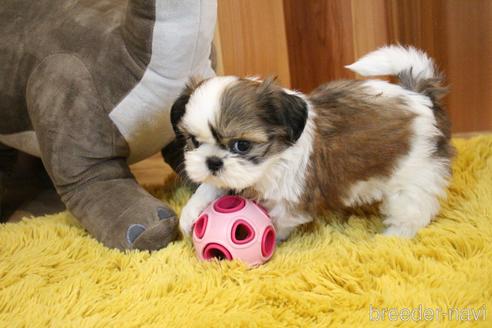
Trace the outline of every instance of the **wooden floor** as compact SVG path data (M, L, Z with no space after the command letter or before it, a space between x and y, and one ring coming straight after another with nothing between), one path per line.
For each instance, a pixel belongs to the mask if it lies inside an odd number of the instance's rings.
M151 185L162 184L168 175L173 172L170 166L165 163L160 153L158 153L147 159L132 165L130 167L132 171L138 182L142 185Z

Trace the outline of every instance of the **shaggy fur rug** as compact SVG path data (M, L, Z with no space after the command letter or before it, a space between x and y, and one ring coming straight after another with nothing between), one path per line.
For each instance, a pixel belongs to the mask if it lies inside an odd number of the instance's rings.
M378 233L383 229L381 218L374 209L357 210L345 217L328 216L300 229L287 241L280 245L271 261L261 267L250 269L238 262L201 262L196 259L190 242L181 240L153 253L132 251L125 253L105 248L89 236L67 212L0 225L0 326L61 327L228 327L327 326L373 327L393 324L450 327L468 322L475 326L492 327L492 137L479 137L470 140L454 139L458 152L453 166L454 176L440 214L430 226L424 229L412 240L385 237ZM171 179L164 186L151 191L178 211L190 195L190 191Z

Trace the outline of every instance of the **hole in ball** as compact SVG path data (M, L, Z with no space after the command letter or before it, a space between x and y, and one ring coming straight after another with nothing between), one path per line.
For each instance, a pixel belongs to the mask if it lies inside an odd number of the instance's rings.
M275 246L275 233L274 229L270 226L265 229L262 240L261 249L263 257L267 257L271 256L274 250Z
M232 228L232 241L237 244L244 244L249 242L254 239L255 233L253 228L249 223L244 220L240 219L235 222Z
M218 200L214 203L214 210L220 213L230 213L238 211L245 207L246 203L244 199L238 196L228 195L229 196L224 196Z
M198 219L194 225L194 228L195 236L200 239L204 236L206 229L208 221L208 216L205 214Z
M236 229L235 232L235 238L240 241L242 241L248 238L251 234L248 228L243 224L239 224Z
M211 249L209 253L210 258L214 258L220 260L224 260L226 257L224 253L220 250L216 249Z
M215 259L222 260L232 260L232 257L230 253L226 248L221 245L217 244L209 244L204 248L203 253L203 255L204 259L209 260Z

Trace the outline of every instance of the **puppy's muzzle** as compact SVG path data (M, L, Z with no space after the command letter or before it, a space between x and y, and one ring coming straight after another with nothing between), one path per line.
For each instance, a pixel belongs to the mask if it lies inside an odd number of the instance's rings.
M209 157L206 159L206 163L209 170L213 173L215 173L220 170L223 166L223 160L216 156L211 156L213 157Z

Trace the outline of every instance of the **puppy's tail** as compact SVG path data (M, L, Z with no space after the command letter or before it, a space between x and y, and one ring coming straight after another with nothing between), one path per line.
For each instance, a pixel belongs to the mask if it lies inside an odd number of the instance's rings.
M440 104L440 100L447 93L447 88L442 86L443 80L442 74L438 72L432 59L427 56L424 52L411 46L407 47L393 45L383 47L366 55L351 65L345 67L363 76L371 76L394 75L398 76L401 86L407 89L426 95L436 104Z

